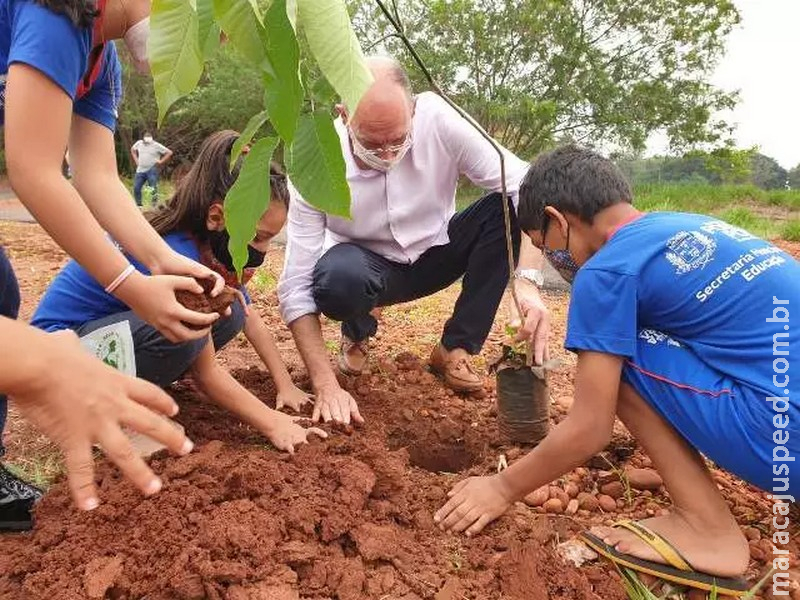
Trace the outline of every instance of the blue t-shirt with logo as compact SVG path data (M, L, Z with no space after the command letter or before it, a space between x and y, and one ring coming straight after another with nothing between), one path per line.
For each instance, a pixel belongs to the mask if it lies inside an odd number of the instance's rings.
M101 65L93 78L88 78L92 48L92 28L78 28L66 16L54 12L30 0L0 0L0 124L5 123L5 89L9 66L15 63L21 63L36 68L60 87L73 101L73 112L113 130L116 126L117 110L122 94L121 68L114 43L106 43L99 58ZM86 92L77 98L78 91L82 83Z
M31 321L32 325L49 332L67 329L76 330L86 323L131 309L113 295L106 293L103 287L84 269L76 261L71 260L54 279L42 298ZM196 242L188 233L174 232L164 236L165 242L176 252L197 262L200 262L200 252ZM150 271L135 259L130 259L137 270L148 275ZM249 305L250 299L243 286L240 290Z
M800 263L779 248L739 228L710 217L692 214L663 212L646 214L618 230L608 241L578 272L573 285L565 346L572 351L588 350L634 358L639 329L661 331L692 350L697 357L714 370L731 378L760 397L784 395L784 388L775 386L773 377L785 364L772 365L776 359L787 358L790 396L796 407L800 388Z

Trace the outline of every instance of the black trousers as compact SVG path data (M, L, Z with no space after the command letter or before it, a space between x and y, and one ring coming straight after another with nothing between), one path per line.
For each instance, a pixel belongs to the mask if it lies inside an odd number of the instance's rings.
M428 249L412 264L395 263L354 243L344 243L333 247L321 257L315 267L313 278L313 295L318 308L327 317L342 322L342 334L355 341L361 341L376 334L378 321L368 313L375 308L409 301L428 296L449 286L463 276L462 291L444 328L442 343L447 350L461 348L472 354L479 353L490 330L509 278L507 251L501 194L492 192L452 217L448 227L450 243ZM519 258L520 234L514 209L509 200L515 265Z
M17 280L13 269L2 247L0 247L0 316L16 319L20 308L20 292ZM0 456L4 455L3 436L7 415L7 397L0 393ZM9 343L9 340L0 340L0 343Z

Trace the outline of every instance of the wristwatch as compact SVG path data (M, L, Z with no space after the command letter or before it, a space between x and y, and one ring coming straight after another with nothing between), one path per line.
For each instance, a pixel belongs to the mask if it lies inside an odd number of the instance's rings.
M542 271L537 269L517 269L514 274L514 279L521 279L530 282L538 287L542 287L544 283L544 276Z

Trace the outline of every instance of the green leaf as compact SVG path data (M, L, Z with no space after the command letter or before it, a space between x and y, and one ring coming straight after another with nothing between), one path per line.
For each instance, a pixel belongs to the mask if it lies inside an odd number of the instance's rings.
M305 33L310 49L322 72L341 97L352 115L355 111L359 101L373 80L372 76L365 63L362 50L352 28L346 5L345 0L297 0L299 23Z
M263 111L251 117L246 126L234 144L231 150L230 163L230 170L232 171L244 147L251 142L254 135L263 125L269 117L267 111Z
M220 45L220 29L218 24L214 21L213 4L213 0L197 0L198 28L198 38L204 59L209 59Z
M202 74L203 60L198 35L198 16L189 0L153 0L151 12L151 32L149 41L150 64L153 77L154 88L159 111L158 121L160 125L170 106L176 101L194 90Z
M326 113L319 112L301 116L293 143L287 148L285 157L289 176L304 199L321 210L331 214L350 218L350 193L346 178L346 170L339 137L335 130L331 117Z
M264 73L274 76L274 72L267 53L264 28L254 7L249 0L213 0L214 15L217 21L235 48L248 60Z
M258 222L266 210L270 201L271 193L269 181L270 163L275 149L279 141L277 137L266 137L258 140L244 159L238 178L227 194L224 204L225 226L230 238L228 247L235 267L240 276L248 257L248 245L254 238Z
M272 123L278 133L287 144L291 143L294 137L303 101L303 90L299 73L299 58L300 54L295 32L287 15L286 0L273 0L267 13L265 26L267 43L267 51L276 76L265 76L265 85L267 89L265 96L265 103Z

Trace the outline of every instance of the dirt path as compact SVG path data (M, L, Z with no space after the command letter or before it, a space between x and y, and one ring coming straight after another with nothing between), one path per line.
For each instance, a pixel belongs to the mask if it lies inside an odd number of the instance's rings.
M179 420L198 444L198 451L186 458L154 457L152 465L167 483L162 493L146 501L103 460L99 462L103 506L89 515L72 509L64 483L55 484L40 505L34 534L0 537L0 598L226 599L241 600L403 599L615 600L625 598L616 574L603 562L577 569L562 562L555 547L591 524L660 514L670 502L661 487L641 492L627 487L611 469L651 466L620 425L604 460L594 459L542 491L552 501L531 498L532 507L521 503L474 540L439 533L431 519L450 486L463 476L493 473L501 454L514 461L525 450L497 443L494 383L487 377L487 394L468 398L449 393L422 365L459 291L455 286L431 298L385 310L373 351L373 372L342 381L357 398L368 423L353 433L332 430L329 442L314 442L291 458L273 451L262 437L207 403L188 380L178 383L171 390L181 406ZM65 257L35 225L0 224L0 235L19 273L24 297L22 316L28 319L39 296ZM762 493L717 470L714 475L751 543L750 576L755 579L766 570L770 552L771 504ZM309 384L289 334L277 316L275 294L271 288L283 259L274 252L252 292L254 303L271 326L297 383ZM239 380L269 405L274 405L274 384L242 339L234 341L220 356ZM53 458L52 448L16 417L9 426L10 461L40 467ZM571 402L573 357L554 345L554 353L567 367L550 378L553 421L562 419ZM551 293L548 298L555 320L554 340L563 339L567 297ZM335 324L323 325L332 348L338 338ZM487 348L501 339L502 312ZM786 247L800 257L800 243Z

